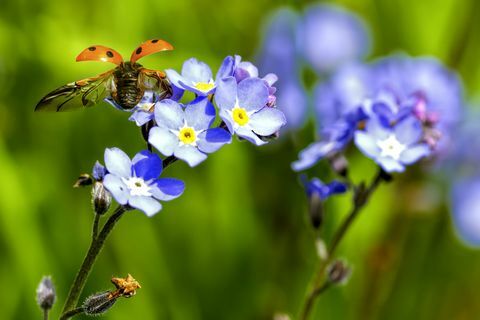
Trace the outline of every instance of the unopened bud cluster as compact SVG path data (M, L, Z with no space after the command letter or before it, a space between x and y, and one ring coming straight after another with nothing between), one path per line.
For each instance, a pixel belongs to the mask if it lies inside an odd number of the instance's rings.
M37 289L37 303L42 310L50 310L55 302L56 296L54 287L50 276L44 276L41 281Z

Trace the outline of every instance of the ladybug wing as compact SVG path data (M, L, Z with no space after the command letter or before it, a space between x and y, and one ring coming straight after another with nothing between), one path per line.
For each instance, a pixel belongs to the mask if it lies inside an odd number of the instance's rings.
M106 96L112 79L114 70L111 70L96 77L88 78L65 85L51 92L41 99L35 108L35 111L53 111L57 112L62 111L68 111L85 107L91 107Z
M163 40L155 39L151 40L149 40L143 43L135 50L133 52L130 59L131 62L134 63L141 58L147 55L158 52L170 50L173 50L173 46L169 43Z
M97 61L115 63L113 64L120 65L123 61L122 56L116 51L110 48L103 46L99 45L95 45L87 48L82 51L76 58L76 62L83 61Z
M173 92L171 85L163 71L147 69L145 68L141 68L139 76L139 83L145 91L153 91L159 94L160 99L164 99L168 98L172 96Z

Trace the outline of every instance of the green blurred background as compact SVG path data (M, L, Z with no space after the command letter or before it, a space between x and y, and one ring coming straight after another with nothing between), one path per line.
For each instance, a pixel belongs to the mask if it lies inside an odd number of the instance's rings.
M144 40L160 37L172 43L177 50L148 57L141 62L149 68L180 68L184 60L193 56L210 64L215 71L225 55L237 53L248 59L253 58L261 40L261 26L270 12L282 6L300 9L308 2L223 0L215 1L120 1L0 0L0 283L2 287L0 319L41 319L41 314L34 300L36 287L42 275L52 274L60 298L52 313L52 319L57 318L71 282L89 244L92 217L88 190L70 188L80 172L89 172L95 160L102 160L105 147L118 146L132 155L144 147L136 126L126 121L128 114L117 111L104 103L93 109L63 114L34 113L33 109L40 97L61 84L97 74L112 66L99 63L74 63L75 56L88 45L101 44L112 47L127 56ZM305 196L289 164L314 135L308 129L261 148L237 141L214 154L203 164L193 169L180 162L171 167L163 174L185 180L187 188L182 197L164 205L164 210L151 219L136 210L122 219L109 239L87 283L85 295L110 288L110 277L131 274L143 285L134 298L119 301L104 319L271 319L275 312L297 314L316 263L314 236L306 218ZM353 266L353 276L346 286L332 289L320 299L313 319L479 319L480 252L464 246L456 237L444 198L446 190L436 178L414 180L421 174L411 170L411 176L382 187L346 238L339 251ZM474 97L480 90L479 43L480 10L476 0L364 0L336 1L363 17L372 30L374 57L402 50L414 55L434 55L458 71L464 79L467 93ZM327 237L349 207L350 194L329 204ZM370 177L374 170L372 163L359 157L352 170L357 181ZM434 185L433 191L424 192L423 185Z

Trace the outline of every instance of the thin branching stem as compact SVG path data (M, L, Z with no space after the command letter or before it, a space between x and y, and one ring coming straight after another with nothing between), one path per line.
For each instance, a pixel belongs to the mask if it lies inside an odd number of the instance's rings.
M327 258L321 261L312 281L311 289L304 302L299 319L303 320L307 320L313 308L316 299L332 285L328 280L324 280L325 275L327 268L334 258L334 254L340 243L351 226L353 222L379 185L385 178L385 174L381 169L379 171L369 186L364 189L361 188L356 190L354 201L354 206L351 211L340 226L336 231L330 244Z
M98 229L99 225L100 215L95 213L95 215L92 230L92 242L95 241L96 238L98 234Z
M82 292L89 274L93 266L95 261L103 246L107 237L112 230L117 221L122 217L126 210L125 206L119 206L109 218L96 238L92 240L92 242L81 266L75 278L71 287L64 306L62 312L61 320L70 318L65 315L70 311L76 307L79 298Z
M84 308L82 307L78 307L80 308L76 308L65 313L64 313L60 319L60 320L72 318L74 316L84 313Z

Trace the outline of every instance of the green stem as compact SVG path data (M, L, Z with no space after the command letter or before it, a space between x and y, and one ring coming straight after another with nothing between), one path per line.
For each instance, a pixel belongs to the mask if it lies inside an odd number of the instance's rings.
M84 313L84 311L83 307L79 307L79 308L74 309L67 312L63 314L60 320L67 319L68 319L76 315Z
M43 309L44 313L43 311L43 318L44 320L48 320L49 316L49 309Z
M107 237L116 223L122 216L126 210L126 208L120 205L109 218L96 238L92 240L92 242L81 266L75 278L71 287L64 306L62 312L61 320L68 319L67 313L73 309L74 309L77 303L94 263L104 244Z
M97 238L98 232L99 222L100 216L99 214L95 214L93 225L92 232L92 243Z
M312 281L311 290L307 296L302 308L300 318L302 320L307 320L313 308L316 298L330 287L330 283L328 280L324 280L325 273L327 268L334 258L334 254L338 246L344 237L346 233L361 210L368 201L378 186L385 178L385 173L380 169L378 173L368 188L364 190L356 191L359 193L355 195L355 202L352 210L337 230L334 235L328 251L328 255L327 259L321 261L316 273Z

